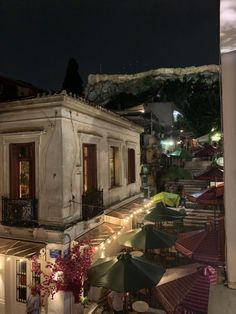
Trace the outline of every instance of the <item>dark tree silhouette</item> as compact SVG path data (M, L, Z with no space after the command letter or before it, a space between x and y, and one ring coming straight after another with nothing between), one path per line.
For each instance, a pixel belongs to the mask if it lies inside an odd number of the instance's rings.
M66 74L63 83L63 89L67 91L68 93L72 93L78 95L82 95L83 91L83 82L78 71L78 67L79 67L77 62L74 58L70 58L69 62L68 63Z

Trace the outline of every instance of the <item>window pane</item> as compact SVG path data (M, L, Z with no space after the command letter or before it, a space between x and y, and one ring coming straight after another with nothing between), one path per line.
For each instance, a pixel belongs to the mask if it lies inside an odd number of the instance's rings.
M19 150L19 158L21 159L28 158L28 154L29 156L28 151L28 147L24 146L21 146Z
M32 143L10 144L9 146L10 168L10 198L15 199L35 199L35 145L32 141Z
M110 147L110 155L109 162L110 172L110 176L111 186L114 186L115 184L115 174L114 159L114 147Z
M22 198L29 198L30 185L29 182L30 176L29 169L30 171L29 161L20 161L19 164L19 197Z
M135 150L133 149L128 149L128 184L133 183L134 183L136 179L135 174Z
M119 184L119 149L120 148L111 146L109 152L109 159L110 177L111 187L114 186L118 186Z
M26 303L27 295L27 286L26 267L26 262L24 261L16 261L16 300L19 302Z

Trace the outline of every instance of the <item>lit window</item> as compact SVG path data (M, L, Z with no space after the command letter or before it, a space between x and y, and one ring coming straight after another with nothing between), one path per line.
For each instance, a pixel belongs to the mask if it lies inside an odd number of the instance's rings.
M10 193L12 199L34 199L35 195L35 147L34 143L24 143L20 144L10 144L9 149L10 147Z
M110 183L111 187L118 186L119 184L119 148L117 147L111 146L110 149L109 154L109 158L110 176Z

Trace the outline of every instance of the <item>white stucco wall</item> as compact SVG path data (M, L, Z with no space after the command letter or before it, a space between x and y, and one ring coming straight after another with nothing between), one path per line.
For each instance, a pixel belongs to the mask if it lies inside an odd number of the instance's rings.
M9 143L35 142L36 164L36 197L39 201L39 219L41 223L62 223L72 221L80 217L83 172L82 157L82 143L92 143L97 145L97 171L98 187L104 190L104 201L105 207L140 192L140 148L139 139L142 129L127 120L123 119L112 113L90 106L82 101L74 98L62 95L55 95L1 104L0 111L0 163L5 166L0 169L0 195L9 197ZM120 183L118 187L110 189L108 154L109 145L119 146L120 164ZM128 148L135 148L136 170L136 182L132 184L127 184L127 158Z

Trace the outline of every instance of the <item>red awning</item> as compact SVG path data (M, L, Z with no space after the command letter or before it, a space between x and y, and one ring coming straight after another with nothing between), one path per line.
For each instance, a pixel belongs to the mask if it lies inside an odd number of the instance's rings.
M211 282L216 284L216 272L213 268L209 266L205 267L200 267L200 264L192 264L179 267L168 269L157 286L156 287L156 291L157 297L159 301L167 312L168 313L182 314L185 313L207 313L208 311L209 287Z
M221 170L217 167L211 167L211 168L204 172L199 175L195 176L194 175L194 179L199 180L207 180L217 182L223 182L224 180L223 175L223 171Z
M194 153L194 157L211 157L217 154L218 150L212 146L210 145L208 145L206 146Z
M220 185L211 187L198 192L192 193L187 195L187 199L192 202L200 204L215 205L220 205L224 203L223 197L224 195L224 184L222 184Z
M176 242L175 246L177 251L178 251L185 256L187 256L198 262L203 262L214 265L223 265L225 260L224 247L224 232L222 224L215 226L212 224L207 228L196 233L185 233L185 237L180 237Z

